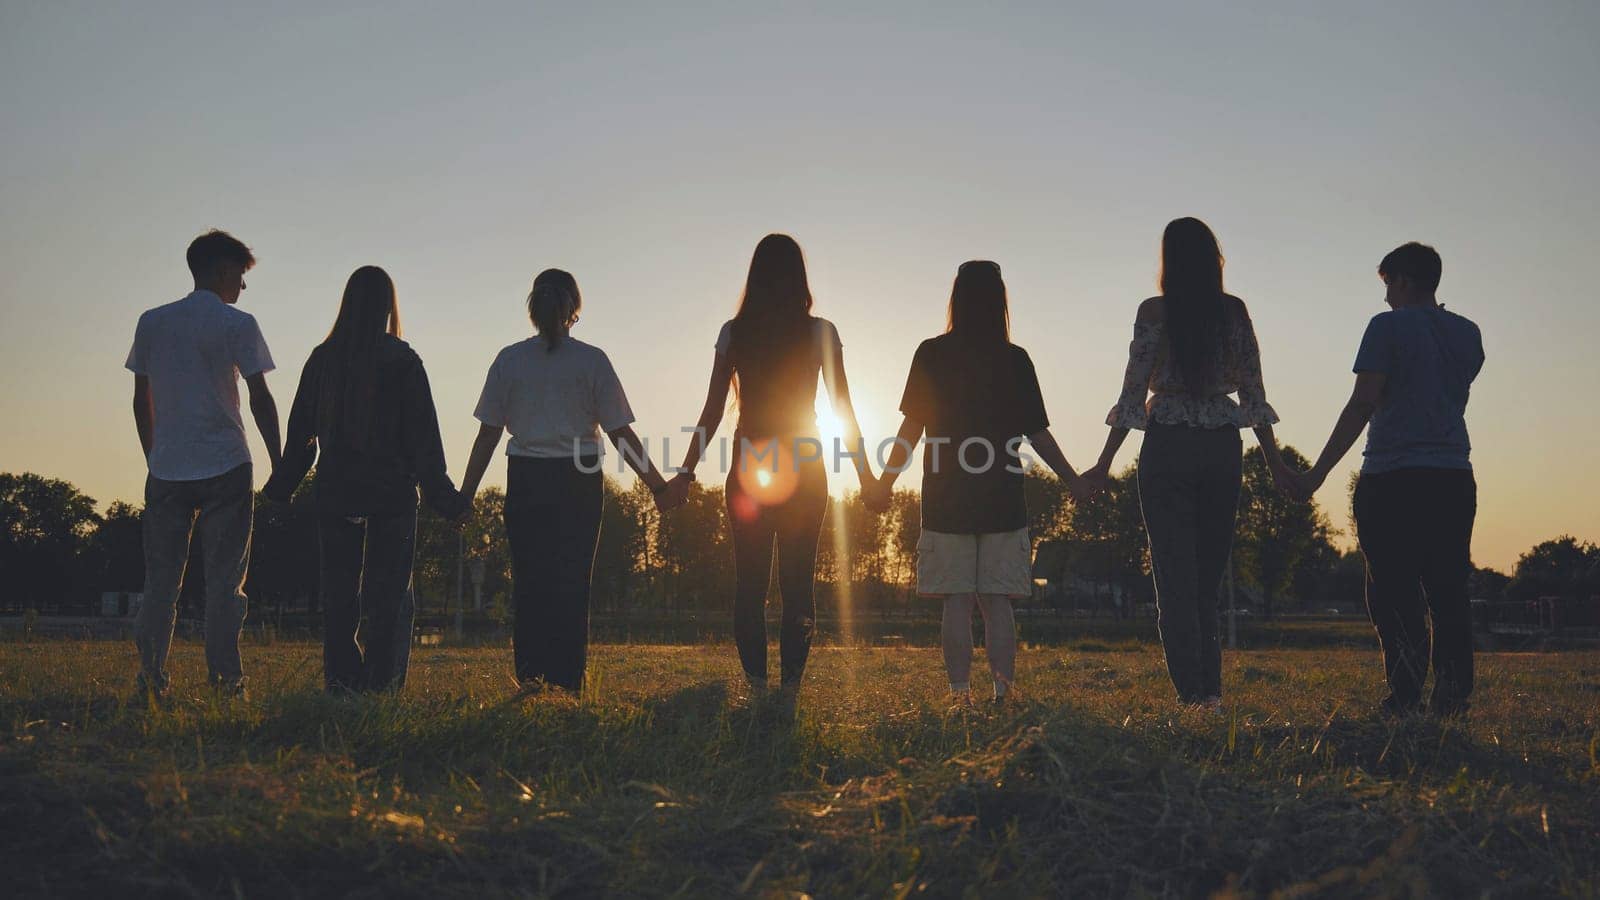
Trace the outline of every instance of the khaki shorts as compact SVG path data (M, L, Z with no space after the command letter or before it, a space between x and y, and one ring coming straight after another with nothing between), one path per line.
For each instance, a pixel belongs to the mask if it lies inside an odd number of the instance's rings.
M917 564L918 594L924 596L984 594L1023 598L1032 595L1031 546L1028 528L1009 532L978 534L952 534L922 530L917 546Z

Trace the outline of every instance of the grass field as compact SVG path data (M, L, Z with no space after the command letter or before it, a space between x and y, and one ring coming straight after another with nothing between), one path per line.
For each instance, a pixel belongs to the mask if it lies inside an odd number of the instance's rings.
M192 644L175 650L176 707L156 712L128 704L132 647L119 642L0 642L0 892L11 896L92 894L240 896L1063 896L1336 896L1595 895L1600 889L1600 653L1480 655L1476 708L1466 721L1382 723L1371 712L1382 691L1375 651L1330 649L1242 651L1226 656L1226 714L1175 711L1157 649L1147 645L1092 643L1023 652L1019 701L997 711L951 709L937 650L817 648L796 709L741 699L732 647L596 646L585 696L514 698L507 674L509 650L420 648L404 696L350 699L320 695L320 648L302 643L246 647L254 691L247 702L218 702L201 690L202 656Z

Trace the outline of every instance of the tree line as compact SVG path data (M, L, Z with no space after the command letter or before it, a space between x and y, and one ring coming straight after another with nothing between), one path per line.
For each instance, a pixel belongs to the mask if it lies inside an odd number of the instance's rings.
M140 508L118 500L99 512L97 503L68 482L33 474L0 473L0 609L92 613L104 592L139 592L143 579ZM661 516L641 482L626 486L609 477L594 575L593 607L597 613L651 612L666 615L724 611L733 588L733 560L721 485L695 485L687 505ZM1283 611L1360 610L1364 570L1358 552L1341 552L1333 541L1340 533L1314 501L1298 502L1275 490L1258 447L1246 453L1233 571L1243 604L1266 618ZM1078 506L1067 501L1064 484L1039 466L1028 472L1026 491L1035 546L1055 545L1071 583L1042 586L1035 603L1117 615L1134 614L1152 599L1135 466L1128 467L1097 499ZM826 616L848 603L853 614L915 610L915 547L920 528L920 497L914 490L899 490L886 514L869 512L856 492L833 501L820 538L817 569L819 613ZM467 615L503 619L508 615L511 571L500 490L481 491L470 519L459 531L424 507L419 515L415 583L419 614L443 614L464 606ZM314 472L286 505L258 499L247 591L255 618L319 613ZM1541 543L1521 556L1512 574L1477 568L1473 578L1473 598L1515 600L1600 593L1600 548L1564 535ZM180 606L192 616L203 607L203 574L194 545ZM1286 446L1286 459L1302 466L1303 456Z

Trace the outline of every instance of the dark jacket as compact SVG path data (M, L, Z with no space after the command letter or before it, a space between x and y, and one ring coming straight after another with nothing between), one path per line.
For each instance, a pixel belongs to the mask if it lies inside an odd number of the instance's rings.
M317 407L325 350L320 344L307 359L288 420L287 439L282 461L262 491L270 500L287 501L315 461L317 468L315 480L316 504L320 511L349 516L400 514L416 510L419 484L427 503L444 517L455 517L470 502L456 488L448 475L436 412L425 370L418 355L401 339L385 336L377 347L378 374L370 434L365 451L343 447L317 431Z

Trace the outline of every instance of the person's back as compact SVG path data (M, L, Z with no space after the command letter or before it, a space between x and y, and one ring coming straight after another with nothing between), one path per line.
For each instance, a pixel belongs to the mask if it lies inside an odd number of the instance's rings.
M729 319L719 333L715 350L732 360L739 386L739 420L735 433L753 439L773 437L817 437L815 403L819 379L829 353L837 354L843 347L835 327L829 320L809 315L792 335L780 335L776 341L753 331L747 335L740 328L756 326Z
M152 476L169 481L188 481L216 476L251 460L240 410L238 378L271 369L272 363L254 318L206 290L197 290L181 299L149 310L140 317L128 367L148 377L155 414L149 465Z
M923 455L922 511L924 528L935 532L975 534L1016 531L1028 524L1019 451L1021 439L1049 426L1033 365L1025 349L1007 342L969 341L952 332L925 340L917 350L900 408L925 426L928 446Z
M141 314L125 367L134 373L133 415L148 467L143 510L144 601L135 630L141 660L140 689L160 698L167 690L166 664L193 533L198 529L206 583L206 659L211 681L232 693L242 693L244 681L237 640L248 606L242 587L248 564L253 506L253 468L240 411L238 381L243 376L249 388L251 411L275 467L280 457L277 411L264 377L274 364L254 317L233 307L245 287L243 276L255 263L249 248L227 233L213 230L191 242L186 255L195 290L184 298Z
M1479 329L1472 321L1443 309L1436 297L1443 263L1435 248L1411 241L1386 254L1378 268L1389 310L1370 319L1353 366L1357 382L1314 466L1298 480L1297 494L1304 500L1319 488L1365 427L1369 431L1365 457L1351 502L1357 540L1366 562L1366 604L1381 643L1390 695L1379 705L1385 714L1405 714L1421 707L1429 668L1434 673L1429 709L1448 716L1466 711L1475 681L1468 586L1477 492L1465 416L1471 385L1485 362Z
M627 424L633 419L608 356L600 348L566 335L554 347L541 337L534 336L503 348L492 365L478 411L479 418L505 425L511 436L507 451L510 456L541 458L597 458L603 455L601 434Z
M332 422L319 425L315 436L318 448L316 488L318 504L347 515L397 514L416 507L418 485L431 505L447 515L462 502L447 474L430 386L420 357L405 340L386 334L377 341L373 393L363 412L364 439L357 441L341 435ZM329 345L323 344L314 349L306 367L313 382L328 364ZM291 452L296 437L291 425Z
M1377 314L1370 323L1354 368L1358 371L1378 371L1387 376L1383 394L1369 423L1363 471L1372 473L1419 467L1470 469L1470 443L1464 418L1471 384L1483 366L1484 356L1479 328L1471 320L1437 306L1407 306Z

